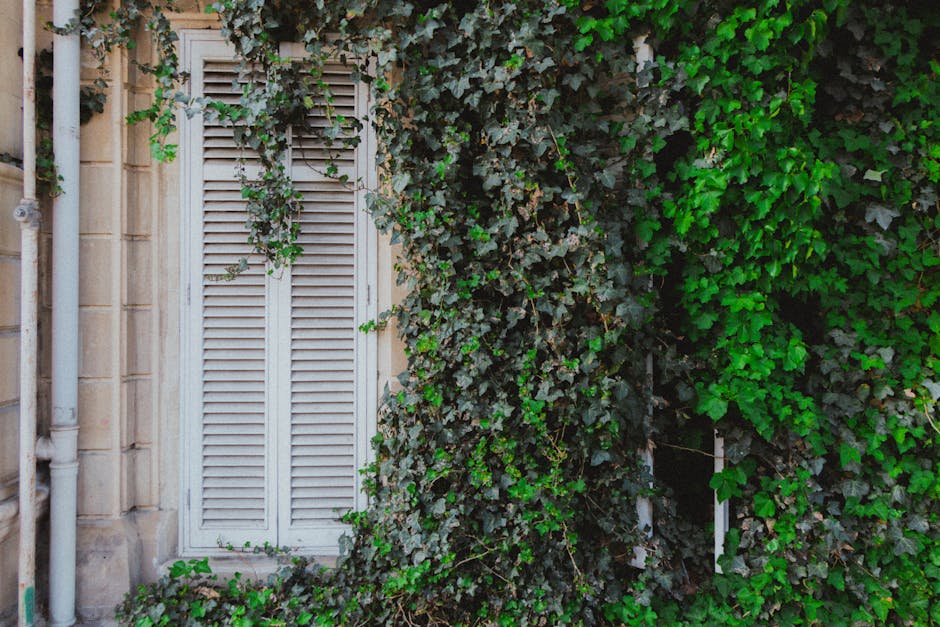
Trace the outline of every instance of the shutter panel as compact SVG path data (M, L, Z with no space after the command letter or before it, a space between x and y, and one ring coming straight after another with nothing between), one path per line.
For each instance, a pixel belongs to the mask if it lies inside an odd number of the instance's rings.
M266 322L265 313L265 275L256 258L249 271L228 282L213 281L244 247L243 206L228 199L239 196L238 183L207 181L204 194L202 305L203 312L202 381L202 523L204 528L245 526L267 528L266 484L265 347Z
M316 138L298 131L292 138L291 174L303 196L300 243L305 253L293 266L290 301L291 355L289 458L285 464L290 488L289 501L280 507L281 527L288 543L335 548L340 533L346 528L337 519L357 506L358 437L363 421L357 419L357 380L362 378L357 348L358 324L364 319L357 307L357 288L363 280L356 260L365 254L357 249L358 216L362 214L361 195L356 188L360 171L356 167L366 146L346 147L339 142L330 149L334 165L350 179L347 185L322 175L329 163L326 149ZM333 115L352 119L363 112L362 91L352 81L347 70L336 64L325 68L323 80L331 84ZM328 125L324 114L315 108L308 116L308 125L320 129Z
M260 255L249 256L250 269L231 281L212 280L248 251L245 208L236 174L240 156L232 129L196 117L182 124L184 197L183 225L188 231L183 263L191 295L182 332L184 449L188 510L183 523L186 547L204 553L219 542L287 545L324 555L337 553L339 536L347 528L338 517L362 505L358 469L366 463L369 438L374 433L375 381L374 337L358 332L359 324L376 316L367 284L374 280L374 231L364 212L364 192L358 187L375 185L369 134L358 147L333 146L334 161L351 182L346 185L324 175L328 162L325 147L309 134L292 134L289 169L302 196L301 237L304 254L292 268L268 272ZM189 57L193 93L238 102L237 71L228 46L203 31L183 37ZM334 89L333 113L350 118L367 114L365 88L352 82L347 71L338 65L329 67L324 77ZM316 111L309 121L314 127L326 125L325 117ZM247 162L249 176L258 163Z
M219 541L235 545L271 540L275 528L269 404L266 361L269 321L267 313L268 281L260 255L249 256L250 269L229 282L217 280L235 260L246 254L245 207L236 173L240 153L234 142L233 129L196 117L192 121L191 185L195 187L192 221L191 296L196 321L191 349L194 355L194 428L190 464L194 471L188 495L192 524L190 541L194 547L214 547ZM192 71L194 96L206 95L234 103L239 99L232 82L237 78L236 64L227 60L214 60L208 55L196 59Z
M300 184L304 196L300 242L305 253L293 266L290 305L291 331L290 430L289 437L289 508L281 508L292 543L319 545L335 543L340 530L336 518L355 507L356 489L356 343L357 325L355 289L356 271L355 221L356 213L356 193L335 182Z

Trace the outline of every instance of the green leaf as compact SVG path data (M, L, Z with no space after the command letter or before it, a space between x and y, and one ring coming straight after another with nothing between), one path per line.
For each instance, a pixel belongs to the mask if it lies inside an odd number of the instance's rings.
M741 490L740 486L746 482L747 478L743 469L738 466L734 466L726 468L720 472L713 475L708 485L716 492L719 502L723 502L732 497L741 495Z
M701 398L698 407L698 411L706 414L713 420L717 420L723 417L727 412L729 403L720 397L720 390L717 385L712 384Z
M845 591L845 583L843 569L839 568L834 568L829 570L829 573L827 578L827 582L839 591Z
M190 573L192 569L184 560L179 560L174 562L170 568L169 573L172 578L178 578L186 576Z
M208 558L204 558L200 560L196 560L192 561L193 569L195 573L204 574L211 574L212 572L211 568L209 564Z
M776 506L772 497L772 496L765 493L757 493L754 497L754 512L756 516L763 518L772 518L776 513Z
M854 466L861 462L861 454L859 450L845 442L839 444L839 455L842 468L849 468L850 466Z

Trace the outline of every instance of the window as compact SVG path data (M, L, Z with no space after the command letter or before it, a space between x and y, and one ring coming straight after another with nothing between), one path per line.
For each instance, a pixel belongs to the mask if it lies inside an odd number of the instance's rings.
M296 137L289 157L291 174L303 196L301 244L305 253L292 268L269 271L259 256L249 257L250 269L230 282L213 278L246 253L245 211L236 174L239 154L231 128L206 122L199 116L181 122L182 223L181 234L183 309L181 321L182 549L204 552L221 542L235 544L272 542L326 555L337 553L337 539L346 528L337 519L342 513L365 506L357 471L368 462L369 441L375 430L376 386L375 336L358 331L359 324L375 317L375 232L364 210L364 192L323 176L312 163L318 150L310 138ZM232 85L238 74L231 49L212 31L190 31L183 35L183 63L191 75L191 93L238 101ZM338 113L365 118L368 113L367 91L338 64L324 78L333 82ZM339 160L341 172L371 188L374 184L374 140L367 130L357 148L345 150Z

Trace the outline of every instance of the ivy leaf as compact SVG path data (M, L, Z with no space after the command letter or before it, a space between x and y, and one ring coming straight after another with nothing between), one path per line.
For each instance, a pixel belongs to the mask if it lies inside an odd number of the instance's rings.
M204 574L211 574L212 571L209 565L208 558L204 558L193 562L193 569L195 573Z
M895 354L895 350L891 347L878 348L877 352L882 359L886 365L891 363L893 359Z
M863 179L869 181L882 182L882 176L886 170L875 170L867 169L863 176Z
M401 172L392 176L392 188L395 193L402 193L409 184L411 180L411 175L407 172Z
M698 411L706 414L713 420L718 420L726 414L728 409L728 402L720 397L719 387L713 383L700 401L698 407Z
M894 219L901 215L897 210L886 207L882 205L873 204L868 206L865 218L867 223L876 222L883 230L887 230Z
M827 578L827 582L839 591L843 591L845 588L845 583L843 570L840 568L830 570Z
M759 493L754 496L753 505L755 515L761 518L772 518L776 513L776 506L772 497L765 493Z
M919 543L914 539L908 537L902 534L894 541L894 554L898 556L906 554L911 555L915 555L919 550Z
M794 338L790 340L784 360L783 367L785 371L801 370L805 364L808 354L806 349L802 342Z
M725 501L732 497L741 495L741 491L740 486L746 482L747 478L743 469L739 466L727 467L722 471L713 475L708 485L716 492L719 502Z
M169 571L170 577L175 578L180 578L187 575L191 570L189 566L186 562L182 560L178 560L172 564Z
M909 518L907 522L907 528L913 531L926 534L930 529L930 525L923 515L914 515Z
M841 466L844 468L848 468L853 465L860 463L861 459L860 451L855 447L845 442L839 444L839 453Z
M922 382L922 384L927 390L930 395L932 400L936 401L940 400L940 383L938 383L928 379L927 379Z
M841 483L841 491L844 496L848 498L856 498L861 499L870 492L870 486L865 482L858 480L847 480Z
M827 562L817 561L812 561L807 566L807 574L818 579L827 579L829 572L829 568Z
M769 47L772 33L764 22L758 22L752 27L745 30L745 35L748 40L752 42L757 50L762 51L766 50Z

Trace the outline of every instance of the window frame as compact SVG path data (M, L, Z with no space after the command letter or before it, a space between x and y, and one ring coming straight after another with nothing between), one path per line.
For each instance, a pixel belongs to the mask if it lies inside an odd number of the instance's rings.
M212 534L227 542L219 529L199 530L202 461L200 447L202 435L202 346L199 342L203 320L202 305L203 183L202 171L203 136L201 119L180 116L179 130L180 212L180 298L179 511L180 555L210 555L223 553ZM371 118L369 90L360 83L358 107L363 123L356 172L362 182L356 192L354 303L355 368L354 375L355 464L359 470L373 461L371 442L376 433L378 398L377 335L358 331L360 324L377 318L378 235L372 219L365 211L365 190L377 188L376 140ZM276 352L285 350L284 337L271 339L269 330L265 340L266 490L275 500L266 508L268 523L248 533L237 531L239 544L246 542L296 546L290 524L290 485L278 485L278 477L284 475L284 458L290 459L290 420L277 407L278 399L290 399L283 386L290 387L289 375L285 381L283 363L290 375L290 359L279 358ZM199 93L203 60L232 60L235 52L216 29L184 29L180 31L181 67L190 72L190 94ZM265 317L270 317L273 309L289 304L290 284L272 285L278 278L266 277ZM330 542L321 540L297 547L300 552L324 557L339 554L338 537L349 527L338 524ZM365 508L367 501L360 472L354 470L355 510ZM303 55L303 44L282 44L283 55ZM273 412L278 410L280 418L275 422Z

